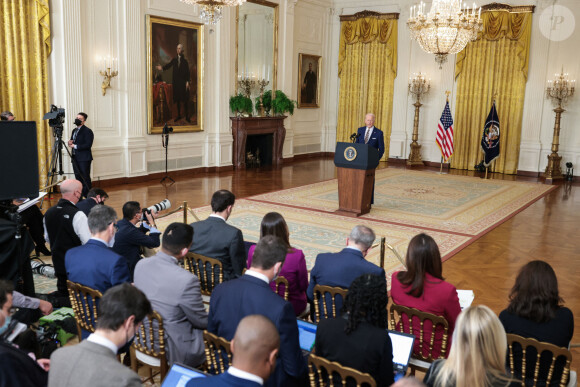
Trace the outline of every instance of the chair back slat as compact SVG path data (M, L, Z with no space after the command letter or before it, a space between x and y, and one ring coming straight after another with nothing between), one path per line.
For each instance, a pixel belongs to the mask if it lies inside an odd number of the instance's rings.
M82 337L82 329L90 333L94 333L97 321L98 315L97 309L100 298L102 298L102 293L98 290L67 280L67 286L69 293L69 297L75 317L79 339Z
M513 334L507 334L508 350L507 358L511 374L517 378L521 378L522 382L522 386L527 385L537 386L540 385L550 385L556 381L561 387L565 387L568 383L570 375L570 366L572 358L571 352L567 348L559 347L550 343L542 342L532 338L525 338L521 336ZM527 369L533 369L532 375L528 375ZM521 359L517 356L518 348L521 352ZM530 360L534 361L534 364L527 364ZM555 377L560 379L553 380Z
M389 310L390 322L390 328L404 333L408 333L414 335L419 343L418 347L419 351L413 351L412 358L424 362L431 363L437 359L441 359L446 357L449 332L449 325L447 321L444 317L421 311L417 309L395 304L393 302ZM440 354L434 358L435 340L438 330L442 332ZM430 321L432 328L430 334L427 333L425 326L425 321ZM419 329L418 336L414 330L413 321L419 320ZM416 369L427 371L422 367L416 366L411 364L412 373ZM427 355L424 354L424 343L427 343Z
M203 334L205 349L207 367L206 368L207 372L215 375L223 373L228 369L231 364L232 358L232 353L230 347L230 342L223 338L209 332L206 329Z
M154 311L145 318L136 334L135 338L131 347L131 367L136 373L140 364L148 368L151 381L158 373L160 376L160 380L163 380L168 371L169 367L166 354L166 345L165 332L161 315L156 311ZM152 358L158 359L158 363L154 364L142 361L138 353L146 355ZM153 370L157 371L154 375Z
M313 292L314 313L315 323L323 319L337 317L337 310L336 305L337 297L341 297L343 301L348 291L349 290L344 288L321 285L315 285Z
M200 282L201 294L203 295L210 296L214 288L219 284L223 282L223 268L222 264L219 260L201 255L196 253L189 252L184 259L184 268L197 276Z
M287 301L288 301L289 291L289 285L288 281L285 277L281 276L278 276L275 280L275 292L280 295L280 287L284 286L283 287L283 298Z
M352 368L343 366L336 362L332 362L322 357L311 354L308 358L308 365L310 385L312 387L323 386L333 386L337 385L346 386L347 380L352 378L356 383L356 387L361 386L376 387L376 382L370 374L361 372Z

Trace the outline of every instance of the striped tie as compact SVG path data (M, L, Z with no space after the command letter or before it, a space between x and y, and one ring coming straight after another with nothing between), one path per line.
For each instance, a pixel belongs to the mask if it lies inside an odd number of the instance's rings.
M370 139L370 137L372 132L373 131L368 128L366 129L365 140L365 144L367 144Z

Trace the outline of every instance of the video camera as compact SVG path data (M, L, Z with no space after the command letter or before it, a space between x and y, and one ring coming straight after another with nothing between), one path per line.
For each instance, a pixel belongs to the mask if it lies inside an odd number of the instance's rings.
M153 214L158 212L164 210L171 208L171 204L169 200L168 199L164 199L164 200L160 202L142 210L142 217L143 221L147 220L146 214Z
M65 116L65 108L57 108L55 105L51 105L51 111L46 113L43 118L44 120L48 119L49 126L53 128L54 136L59 138L62 137L63 131L63 127Z

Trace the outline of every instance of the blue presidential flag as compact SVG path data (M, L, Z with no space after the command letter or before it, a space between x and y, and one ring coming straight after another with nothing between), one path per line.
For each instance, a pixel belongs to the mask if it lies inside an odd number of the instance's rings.
M488 167L492 161L499 157L500 151L500 124L496 108L495 100L486 120L481 141L481 149L485 154L483 163L485 167Z

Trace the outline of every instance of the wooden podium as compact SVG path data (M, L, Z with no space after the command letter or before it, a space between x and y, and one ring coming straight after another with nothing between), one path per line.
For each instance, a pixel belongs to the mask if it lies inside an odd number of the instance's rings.
M371 202L374 186L374 182L375 170L379 162L379 153L375 148L365 144L339 142L336 146L334 162L337 168L339 203L339 208L335 213L346 216L357 217L365 214L370 211Z

